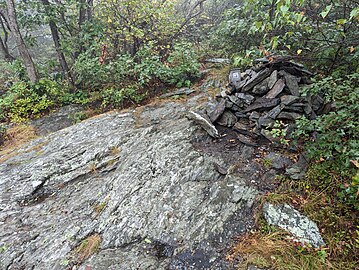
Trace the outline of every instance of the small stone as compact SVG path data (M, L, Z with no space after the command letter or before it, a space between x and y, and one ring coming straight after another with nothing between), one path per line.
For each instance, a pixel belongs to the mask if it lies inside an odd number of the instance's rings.
M237 134L237 138L241 143L251 146L257 146L256 142L250 137L243 134Z
M237 112L241 111L242 110L242 106L240 107L235 104L234 103L231 109L232 111Z
M269 154L264 157L264 159L266 159L270 161L271 165L271 167L278 170L282 170L285 169L293 164L293 162L288 158L280 154L274 152L270 152Z
M234 104L240 107L244 106L243 105L243 104L240 100L239 98L234 95L230 95L229 97L228 95L228 99Z
M226 99L225 104L225 108L231 109L233 107L233 103L228 99Z
M281 105L277 105L277 106L273 108L273 109L268 112L268 116L273 119L276 119L279 114L280 114L282 110L282 106Z
M296 96L290 95L285 95L280 98L281 99L281 103L284 105L290 105L300 100L300 98Z
M262 95L266 94L269 90L270 89L268 83L269 85L269 79L271 78L267 78L260 83L255 86L254 87L252 91L252 93L258 95Z
M265 97L268 99L275 98L282 92L285 86L285 81L283 79L279 79L275 84L271 90L269 91Z
M293 121L301 117L303 115L296 113L292 112L288 112L282 111L277 117L277 119L279 119L292 120Z
M280 103L280 99L278 98L258 98L255 102L246 108L247 109L242 112L250 112L256 110L267 110L272 108L276 106Z
M232 113L228 111L225 111L222 115L216 122L220 125L228 127L232 127L237 121L237 117Z
M288 168L286 170L286 175L288 175L291 179L295 180L299 180L303 178L304 178L305 175L308 167L308 163L306 159L303 155L300 155L299 160L294 164Z
M261 116L258 120L258 126L261 127L268 127L273 126L271 125L275 122L274 121L272 118L268 117L267 113L265 116Z
M243 93L236 93L235 96L242 100L248 105L250 105L255 99L255 97L251 95Z
M303 106L286 106L284 109L287 111L299 113L303 113L304 111Z
M310 102L311 105L313 110L316 112L318 112L322 107L324 103L324 99L318 95L315 95L311 97Z
M215 126L213 125L207 115L204 115L198 112L189 111L188 115L187 113L188 118L193 120L200 125L203 129L207 131L208 134L212 137L217 138L219 137L219 133Z
M243 88L242 90L243 92L247 92L249 91L255 86L259 83L263 81L268 75L269 77L270 71L268 68L266 68L255 75L249 80Z
M227 92L224 90L223 89L220 93L220 97L225 98L229 97L228 96Z
M278 76L278 71L276 70L274 70L270 76L268 80L268 88L271 89L272 89L276 82L277 82Z
M259 115L261 114L255 111L251 113L249 117L250 120L255 120L259 119L261 115Z
M248 125L245 123L241 121L240 121L236 123L235 122L234 128L238 130L248 130Z
M210 113L209 112L209 117L212 123L214 123L223 113L225 109L225 103L226 103L225 99L222 99L217 105L214 110Z
M299 241L303 243L310 244L314 247L317 248L325 245L318 228L316 224L311 220L307 217L303 215L296 210L292 207L287 204L274 205L269 203L265 203L263 209L264 217L269 224L277 226L293 234L297 239Z
M31 184L34 189L36 189L37 188L43 184L43 181L32 181Z
M248 118L247 114L246 114L242 112L236 112L235 115L237 118L242 118L247 119Z

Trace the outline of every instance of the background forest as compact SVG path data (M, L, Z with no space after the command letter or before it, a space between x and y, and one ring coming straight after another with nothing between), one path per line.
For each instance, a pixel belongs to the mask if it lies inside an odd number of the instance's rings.
M252 65L254 59L273 54L290 56L316 74L313 82L302 94L319 93L326 101L335 103L335 110L312 121L303 118L297 119L297 130L291 140L304 147L313 161L305 181L289 182L283 178L283 190L269 196L273 200L300 200L302 209L328 230L324 233L329 244L326 249L318 250L289 248L280 242L286 252L275 250L282 257L293 256L281 263L290 269L353 269L355 262L359 260L359 225L356 219L359 208L359 45L359 1L350 0L142 0L0 0L0 55L0 142L5 139L8 123L20 123L40 117L55 108L70 104L79 104L93 108L99 112L139 103L169 87L189 87L200 78L203 60L214 57L230 58L232 67L244 69ZM272 255L246 249L259 254L255 259L263 265L273 264ZM273 229L264 226L256 236L258 242L266 240L263 236L273 233ZM301 268L297 265L306 265L310 268ZM280 260L276 260L280 269ZM316 212L319 206L321 213Z

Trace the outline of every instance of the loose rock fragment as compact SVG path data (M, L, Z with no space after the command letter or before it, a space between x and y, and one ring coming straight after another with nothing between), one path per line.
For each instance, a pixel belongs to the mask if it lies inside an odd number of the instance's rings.
M188 115L187 113L188 118L193 120L199 124L204 130L206 130L209 135L215 138L219 137L219 133L215 126L211 123L210 119L205 115L198 112L189 111Z
M213 111L209 113L209 117L212 123L214 123L223 113L225 109L225 105L226 103L225 99L222 99L217 105Z
M263 208L264 216L266 220L269 224L277 226L293 234L300 242L305 243L311 244L313 247L317 248L325 245L318 228L316 224L311 220L307 217L303 215L296 210L290 206L286 204L278 205L274 205L269 203L265 203Z
M285 81L283 79L279 79L275 84L271 90L269 91L265 97L268 99L276 98L283 90L285 86Z
M222 115L217 121L218 124L224 126L230 127L234 126L234 125L237 121L237 117L232 113L228 111L225 111Z

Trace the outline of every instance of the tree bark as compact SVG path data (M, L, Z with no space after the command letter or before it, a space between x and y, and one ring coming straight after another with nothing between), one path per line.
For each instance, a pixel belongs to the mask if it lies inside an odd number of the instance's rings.
M51 32L56 51L60 65L65 76L73 87L74 81L64 54L63 53L61 49L60 40L58 29L56 24L52 18L50 18L49 21L49 25ZM50 2L47 0L41 0L46 9L50 8Z
M87 18L88 20L92 20L93 16L93 0L88 0L87 3Z
M14 0L6 0L6 3L8 11L8 20L11 31L14 36L15 42L19 53L21 58L22 59L26 69L28 77L29 77L30 81L34 83L38 80L38 74L36 69L32 58L26 46L18 26L17 20Z
M0 23L2 30L4 34L4 38L0 38L0 50L2 53L5 61L11 62L15 60L15 57L10 54L8 46L7 44L8 40L8 31L9 31L6 19L4 15L0 12Z
M0 50L2 53L5 61L10 62L14 61L15 59L9 52L7 47L4 44L4 42L1 37L0 40Z

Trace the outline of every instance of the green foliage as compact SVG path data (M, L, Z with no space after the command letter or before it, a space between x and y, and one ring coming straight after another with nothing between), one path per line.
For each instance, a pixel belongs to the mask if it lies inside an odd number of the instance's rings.
M331 72L336 69L356 71L359 63L359 48L356 41L359 37L357 26L359 18L357 4L348 0L341 1L337 0L333 1L328 6L328 1L321 0L314 4L306 0L297 0L291 1L285 0L271 1L247 0L226 12L225 18L216 29L211 43L216 47L223 49L229 53L239 53L242 57L248 53L245 52L256 50L264 53L275 52L295 55L299 58L303 57L314 66L327 72Z
M1 120L9 120L16 123L23 122L31 118L38 118L42 113L60 102L60 98L64 93L63 87L53 81L45 79L41 79L35 84L31 84L23 82L16 82L0 99L0 116Z
M112 107L121 107L123 106L125 101L132 101L136 103L138 103L142 101L145 95L141 94L143 95L137 93L138 89L135 85L131 86L126 87L128 88L123 88L117 89L119 88L113 87L109 88L102 91L102 106L105 107L111 106Z
M79 56L74 66L74 70L78 79L77 83L84 89L89 89L100 90L102 98L102 105L105 107L111 106L118 107L122 106L126 100L136 103L142 101L148 91L144 91L144 89L156 87L159 83L163 83L179 87L191 85L192 81L198 77L200 65L192 48L186 43L175 44L166 61L161 61L160 55L154 50L148 47L144 47L133 56L127 54L119 55L113 59L109 60L105 63L100 63L97 58L93 57L91 52L87 52Z
M159 51L166 49L172 42L172 38L180 29L181 21L176 14L175 5L175 1L149 0L120 0L114 1L102 0L98 7L99 9L98 15L100 19L106 27L110 49L115 54L119 53L119 48L122 48L122 51L134 55L140 50L143 45L152 47Z
M355 73L344 78L339 78L329 77L316 82L307 89L307 94L322 94L327 102L334 102L336 110L320 116L316 119L311 121L303 117L296 121L297 129L293 134L296 139L304 140L305 144L305 148L310 158L323 162L330 166L321 172L324 176L326 170L331 170L345 176L339 185L341 189L338 194L341 199L355 208L359 211L359 190L358 175L352 176L351 163L357 164L359 157L359 74ZM352 178L352 181L345 180Z
M320 81L310 86L307 90L310 93L323 93L326 101L335 103L336 110L328 114L320 116L313 121L304 118L298 119L297 124L298 128L294 135L298 138L308 138L307 150L310 156L317 159L322 158L327 159L335 159L339 161L343 169L348 167L350 160L359 160L359 124L358 120L359 116L359 74L355 73L342 79L337 79L330 77ZM316 139L311 141L310 139L313 132L317 132Z
M357 170L357 173L352 177L352 181L349 183L345 183L340 185L340 189L342 189L338 192L338 196L341 200L349 205L352 205L358 212L359 210L359 170ZM359 248L359 244L358 242L358 246Z
M191 47L190 43L179 43L174 46L174 49L169 56L168 61L168 67L165 67L164 70L165 80L170 84L178 86L176 87L181 87L185 86L189 87L191 85L191 81L199 77L199 71L200 65L198 61L195 53Z

